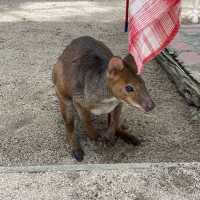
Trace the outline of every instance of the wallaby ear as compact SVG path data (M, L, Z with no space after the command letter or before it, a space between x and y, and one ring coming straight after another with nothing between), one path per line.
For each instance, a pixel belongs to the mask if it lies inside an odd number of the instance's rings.
M108 64L108 67L107 74L109 78L115 78L117 76L117 72L121 71L124 67L123 61L120 57L114 56L110 59L110 60Z
M130 54L128 54L123 60L134 72L135 73L137 74L138 71L136 63L132 55Z

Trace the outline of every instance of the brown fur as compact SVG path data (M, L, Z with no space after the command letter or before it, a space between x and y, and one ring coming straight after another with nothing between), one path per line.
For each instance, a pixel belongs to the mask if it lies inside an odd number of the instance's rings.
M90 139L96 140L98 136L97 132L91 122L91 113L99 114L103 113L107 113L109 118L109 127L104 137L113 142L116 136L118 136L127 142L134 144L138 144L139 142L134 136L130 135L120 128L120 117L122 102L125 102L133 106L139 107L140 109L148 111L154 107L153 103L147 92L144 82L137 74L136 66L132 56L128 55L122 60L120 57L115 57L108 47L107 47L101 42L87 36L74 39L66 48L63 53L59 58L53 69L53 81L55 85L56 91L60 104L61 112L65 122L69 142L72 147L73 156L80 162L83 158L83 151L77 138L74 127L74 113L77 112L87 128ZM134 86L134 92L128 93L125 89L126 84L130 84Z

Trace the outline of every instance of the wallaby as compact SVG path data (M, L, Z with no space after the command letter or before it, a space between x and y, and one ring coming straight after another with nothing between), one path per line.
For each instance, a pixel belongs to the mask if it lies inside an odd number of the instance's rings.
M78 161L83 161L84 153L78 140L75 131L74 122L75 112L77 112L86 127L89 136L92 140L96 140L98 138L98 134L93 125L91 119L91 114L99 115L104 114L108 114L108 127L104 136L111 141L113 141L118 137L122 139L126 142L137 146L140 142L136 137L126 132L120 124L120 115L123 102L147 112L154 108L154 103L148 93L143 80L137 73L137 67L132 56L129 54L123 59L112 54L111 50L100 41L88 36L84 36L73 40L65 49L57 61L53 68L53 81L55 85L56 93L59 99L61 112L63 117L67 133L67 139L72 148L72 156Z

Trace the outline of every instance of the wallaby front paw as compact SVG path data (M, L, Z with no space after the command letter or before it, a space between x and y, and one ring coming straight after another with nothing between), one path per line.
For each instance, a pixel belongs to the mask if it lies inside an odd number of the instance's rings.
M84 156L84 151L80 148L81 149L73 150L72 153L72 157L73 157L79 162L81 162L83 160Z
M87 132L90 139L90 140L95 141L97 141L99 136L96 130L97 129L92 128L88 129L88 132Z
M133 135L130 134L123 130L117 130L116 133L116 135L120 138L125 142L128 144L133 144L131 145L137 146L141 144L141 142L138 138Z
M122 124L120 127L120 130L128 130L129 128L130 127L126 124Z
M117 139L115 135L115 132L112 130L109 129L107 130L101 134L101 138L103 139L103 143L104 142L108 145L112 146L116 143L116 139Z
M91 141L97 141L99 137L100 136L96 133L94 134L89 134L89 137Z

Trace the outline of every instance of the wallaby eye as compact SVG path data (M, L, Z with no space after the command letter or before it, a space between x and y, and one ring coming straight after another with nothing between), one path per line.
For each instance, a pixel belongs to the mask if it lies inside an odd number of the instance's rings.
M125 88L128 93L130 92L134 92L134 90L133 86L129 85L128 84Z

